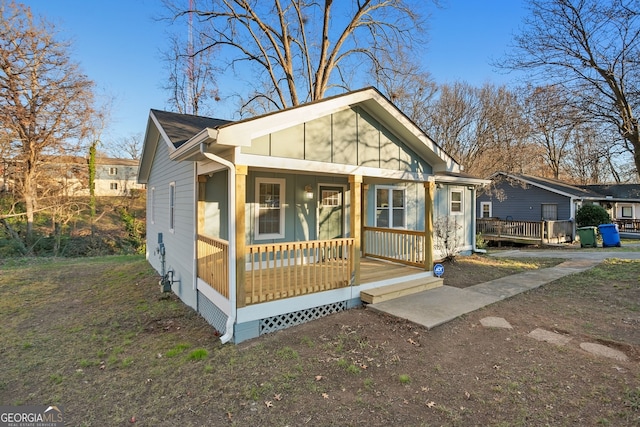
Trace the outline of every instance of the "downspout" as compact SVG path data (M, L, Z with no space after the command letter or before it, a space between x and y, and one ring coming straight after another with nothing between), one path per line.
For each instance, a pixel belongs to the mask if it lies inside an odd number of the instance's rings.
M229 171L228 200L228 210L229 234L228 238L229 242L228 260L229 266L229 289L230 313L226 325L226 330L224 335L220 337L222 344L226 343L232 339L237 310L236 281L236 269L235 256L236 249L235 230L236 226L234 206L236 191L236 173L234 164L222 158L211 153L205 152L205 143L200 143L200 151L205 157L226 167Z

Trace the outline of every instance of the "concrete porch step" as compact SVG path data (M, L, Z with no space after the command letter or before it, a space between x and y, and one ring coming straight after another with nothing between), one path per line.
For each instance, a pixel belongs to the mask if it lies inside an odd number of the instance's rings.
M424 277L426 278L415 279L399 283L366 290L360 292L360 298L364 303L372 304L381 302L420 292L425 290L432 289L443 286L443 279L435 277Z

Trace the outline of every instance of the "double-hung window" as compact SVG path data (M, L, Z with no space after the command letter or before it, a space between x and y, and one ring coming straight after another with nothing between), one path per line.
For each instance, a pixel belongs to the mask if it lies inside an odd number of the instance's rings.
M405 189L401 187L385 186L376 186L376 227L391 228L406 228L406 206Z
M285 179L267 178L257 178L255 192L256 196L255 235L255 239L279 239L285 237L284 225L284 211L285 183Z
M481 218L490 218L492 215L492 202L481 202Z
M449 212L453 215L459 215L463 214L463 194L462 190L451 189L450 194L450 207Z

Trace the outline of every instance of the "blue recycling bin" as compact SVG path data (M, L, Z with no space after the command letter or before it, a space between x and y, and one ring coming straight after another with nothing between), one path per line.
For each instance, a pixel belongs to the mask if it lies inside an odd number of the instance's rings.
M603 240L603 247L621 247L620 237L617 224L600 224L598 228Z

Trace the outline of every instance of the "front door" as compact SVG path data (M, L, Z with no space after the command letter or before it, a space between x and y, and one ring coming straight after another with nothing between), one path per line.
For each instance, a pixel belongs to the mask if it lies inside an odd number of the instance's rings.
M318 240L327 240L344 237L344 214L343 199L344 189L340 186L321 186L319 190L320 198L318 218Z

